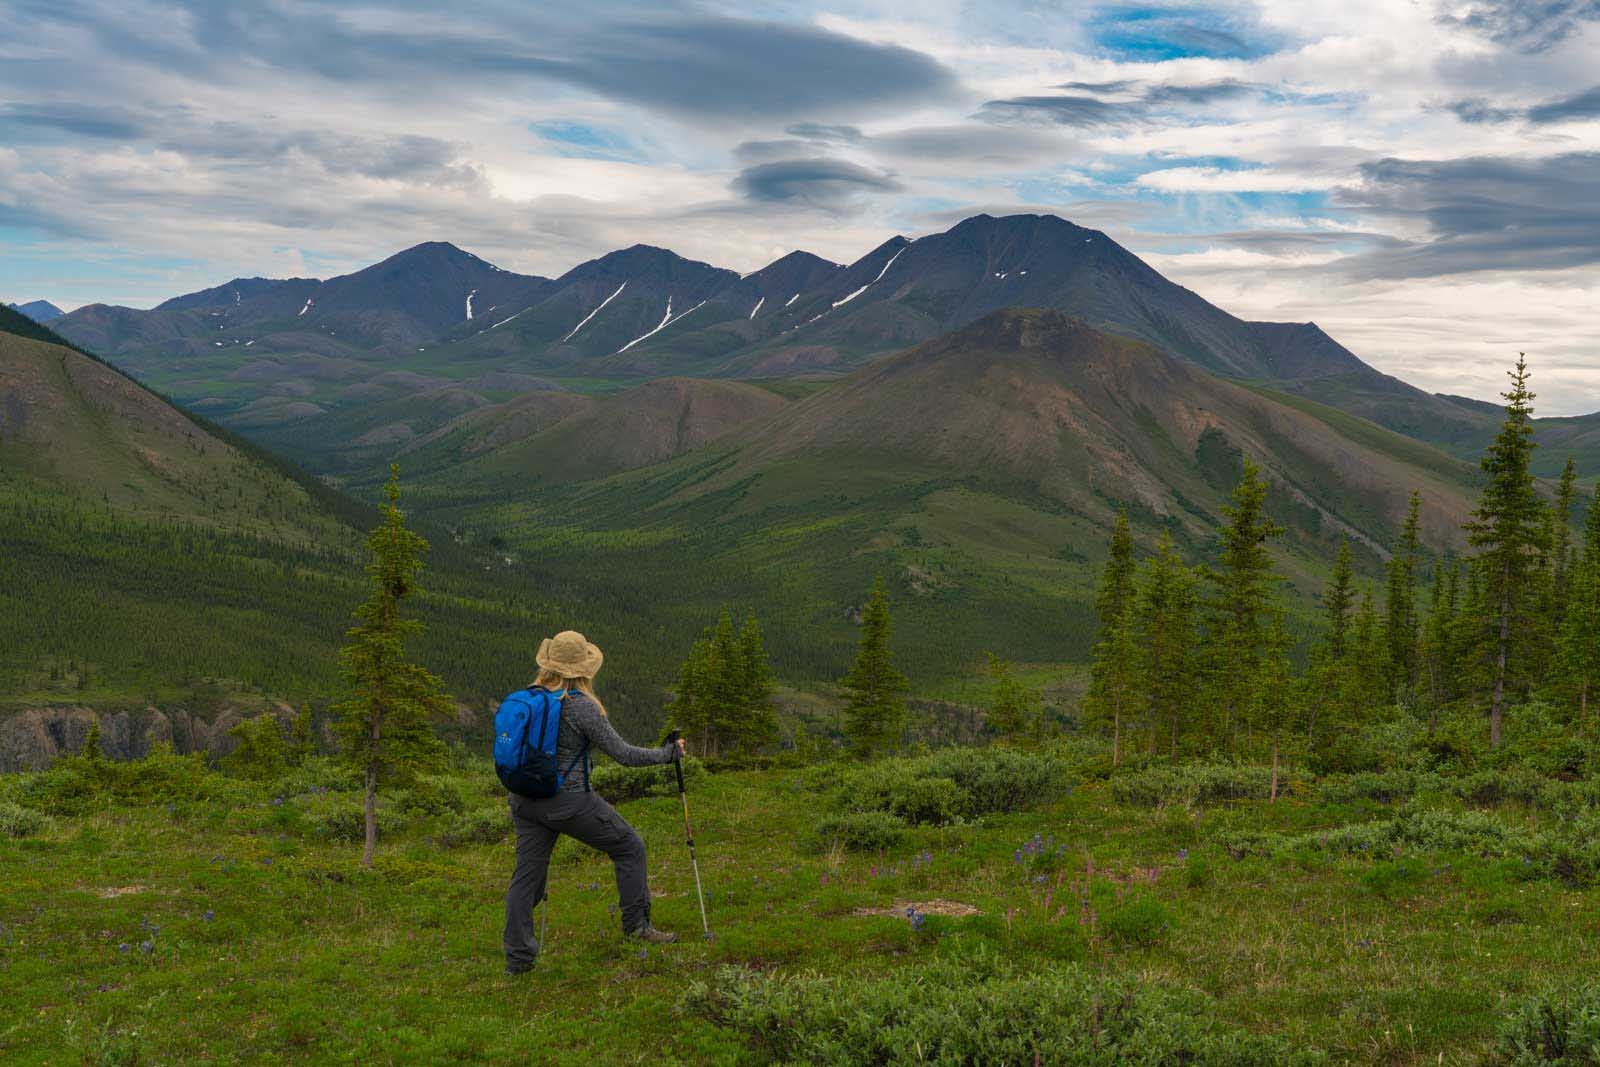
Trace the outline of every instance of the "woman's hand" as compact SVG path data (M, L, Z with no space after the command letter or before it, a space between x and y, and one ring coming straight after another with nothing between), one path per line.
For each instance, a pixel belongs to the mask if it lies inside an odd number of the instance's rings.
M676 740L676 744L678 748L678 753L680 758L686 754L686 739L679 737Z

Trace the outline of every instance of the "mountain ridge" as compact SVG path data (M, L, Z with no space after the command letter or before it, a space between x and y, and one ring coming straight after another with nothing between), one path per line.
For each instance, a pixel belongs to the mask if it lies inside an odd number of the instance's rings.
M847 265L798 250L743 275L640 243L579 264L554 280L513 274L444 242L424 243L338 279L240 280L168 301L150 313L91 304L63 318L62 332L186 402L203 401L221 421L261 428L317 440L317 418L339 411L349 388L396 369L465 379L503 372L618 385L667 376L710 378L839 377L884 356L949 332L1005 306L1061 310L1101 329L1148 342L1222 377L1261 383L1338 408L1462 455L1473 454L1492 436L1499 416L1483 404L1430 394L1368 366L1314 323L1246 322L1165 277L1105 234L1048 214L971 217L940 233L888 239ZM329 440L327 471L343 470L350 440ZM290 390L295 403L258 404L270 389ZM447 417L408 428L417 437L437 429ZM500 394L482 396L486 406L511 399ZM1571 432L1588 441L1587 426Z

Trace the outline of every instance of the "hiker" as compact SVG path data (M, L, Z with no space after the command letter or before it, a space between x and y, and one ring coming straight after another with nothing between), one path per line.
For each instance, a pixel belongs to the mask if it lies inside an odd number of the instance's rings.
M681 757L685 746L681 738L651 749L629 745L612 727L591 683L604 662L601 650L575 631L565 631L542 641L535 658L539 670L532 690L543 690L561 699L555 758L564 775L558 793L546 799L509 793L510 810L516 831L516 865L507 893L503 943L509 975L530 970L541 947L534 933L532 910L545 895L549 860L558 838L564 833L610 856L614 864L624 936L655 944L674 943L677 935L656 930L650 923L651 902L646 873L646 849L640 836L610 804L589 789L590 751L595 747L625 766L663 765Z

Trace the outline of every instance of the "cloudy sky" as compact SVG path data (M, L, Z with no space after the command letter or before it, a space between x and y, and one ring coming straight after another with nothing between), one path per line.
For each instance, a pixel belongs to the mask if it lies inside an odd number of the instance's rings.
M891 235L934 232L977 210L1053 212L1109 233L1172 277L1242 317L1317 322L1371 363L1428 388L1492 398L1518 349L1530 352L1543 414L1600 410L1600 0L1178 0L1155 4L1022 0L742 0L738 3L458 3L196 0L0 0L0 298L145 305L242 274L333 276L423 240L447 239L505 267L551 276L613 248L645 241L742 271L799 248L848 262Z

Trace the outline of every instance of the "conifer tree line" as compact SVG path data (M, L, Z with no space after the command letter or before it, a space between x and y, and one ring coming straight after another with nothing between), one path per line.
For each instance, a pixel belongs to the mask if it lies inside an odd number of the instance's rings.
M670 710L672 725L684 733L693 752L703 756L717 756L736 751L752 751L774 740L778 730L771 702L776 682L765 650L761 628L752 610L736 633L729 609L724 608L715 627L694 643L682 668Z
M1388 715L1408 712L1438 730L1442 710L1481 712L1482 737L1492 749L1502 745L1507 717L1517 705L1537 697L1564 707L1573 731L1600 733L1594 702L1600 675L1600 506L1591 505L1580 536L1573 536L1578 490L1570 458L1550 501L1531 472L1533 397L1525 358L1511 371L1504 424L1480 460L1485 482L1464 530L1465 557L1428 558L1421 541L1421 495L1413 491L1398 539L1385 562L1381 595L1357 582L1349 539L1340 541L1321 601L1322 628L1298 677L1292 671L1283 594L1268 546L1280 531L1266 513L1268 486L1249 459L1226 514L1214 563L1192 566L1180 558L1165 533L1152 556L1139 561L1125 514L1118 519L1095 601L1100 623L1084 716L1111 738L1113 763L1137 753L1175 758L1184 753L1214 753L1272 760L1275 795L1280 752L1292 745L1317 769L1346 769L1358 764L1363 730Z

